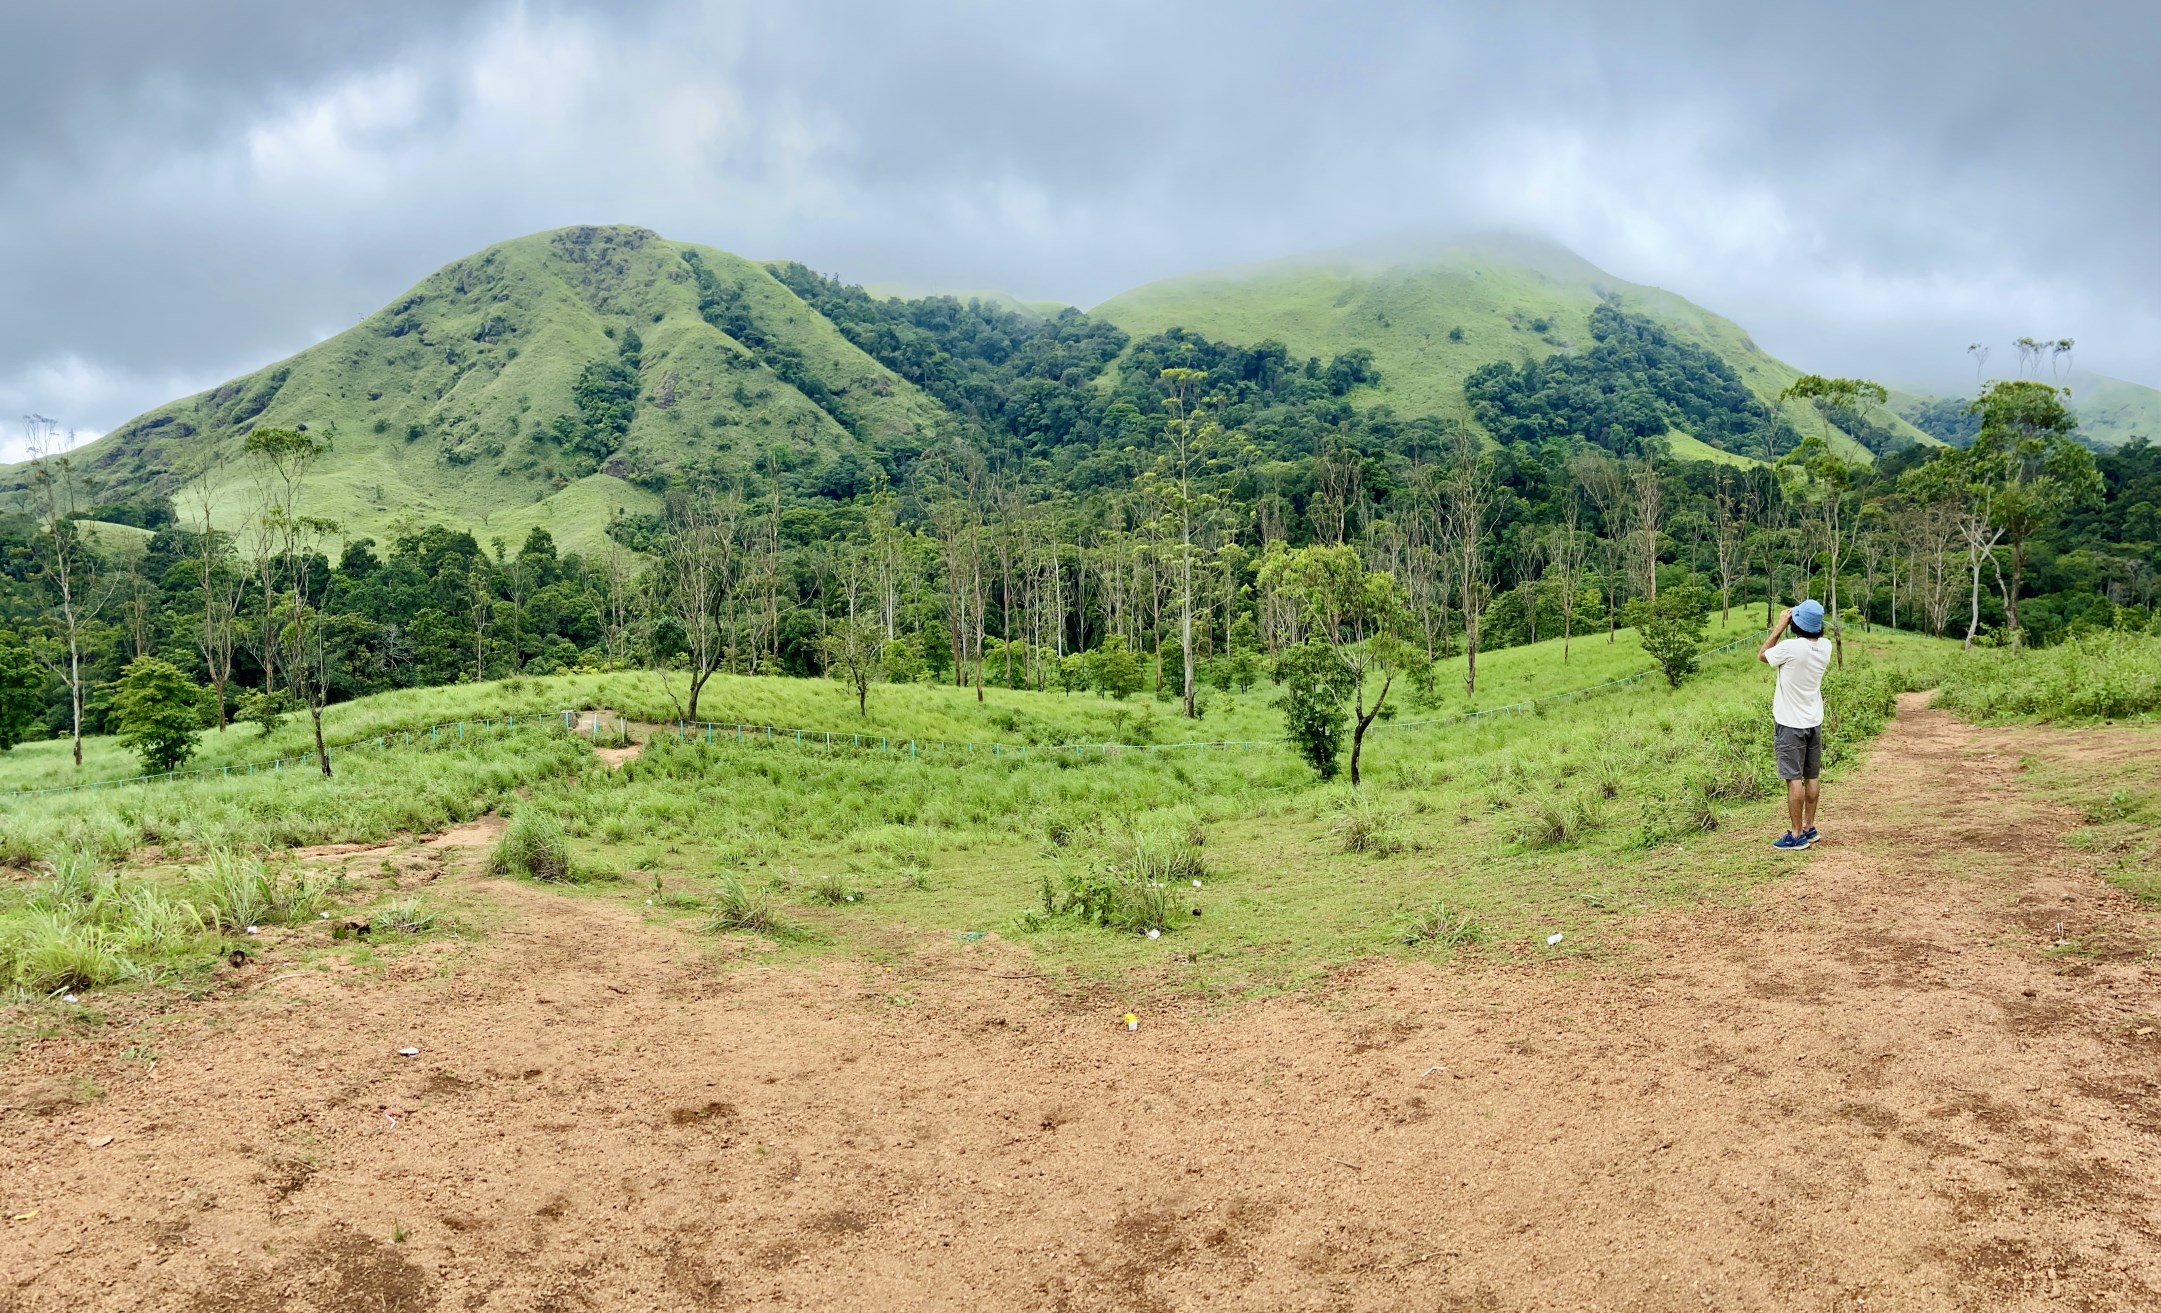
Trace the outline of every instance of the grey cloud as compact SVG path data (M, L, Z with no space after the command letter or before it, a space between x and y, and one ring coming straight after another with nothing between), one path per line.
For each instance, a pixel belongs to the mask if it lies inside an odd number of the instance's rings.
M347 14L229 0L213 6L45 7L15 30L33 73L0 91L0 297L0 414L36 408L94 429L341 328L444 261L506 236L572 221L629 221L760 256L791 256L859 280L1012 291L1088 304L1149 277L1318 248L1508 224L1547 232L1620 276L1669 286L1739 321L1796 364L1956 387L1968 340L2074 334L2087 366L2161 385L2161 246L2148 235L2161 201L2161 157L2144 138L2161 98L2147 75L2161 44L2144 5L1955 4L1748 6L1669 0L1661 4L1093 4L374 4Z

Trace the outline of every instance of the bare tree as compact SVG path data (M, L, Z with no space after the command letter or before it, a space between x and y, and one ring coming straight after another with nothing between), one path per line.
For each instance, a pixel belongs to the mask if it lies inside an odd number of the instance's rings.
M1589 547L1579 526L1581 507L1580 496L1572 493L1565 498L1563 520L1550 528L1548 552L1550 562L1549 571L1560 593L1559 603L1563 621L1564 639L1564 664L1568 661L1573 627L1573 619L1579 605L1583 573L1588 560Z
M1491 500L1491 457L1481 448L1478 436L1468 425L1458 420L1452 431L1446 488L1450 513L1450 535L1466 641L1466 695L1474 694L1480 619L1485 605L1487 572L1483 553L1486 514Z
M203 623L197 639L213 689L219 730L228 726L228 691L236 649L236 621L246 585L246 575L233 567L231 540L218 534L213 521L217 500L226 480L223 454L212 451L190 487L201 517L196 550L196 572L203 605Z
M1647 458L1633 467L1629 481L1632 500L1632 514L1636 536L1631 554L1636 560L1643 596L1650 601L1656 601L1657 588L1658 542L1663 516L1663 483L1653 459Z
M1193 624L1194 596L1192 576L1194 545L1195 498L1192 483L1192 469L1198 446L1208 438L1213 426L1198 422L1193 413L1199 387L1207 379L1204 371L1173 367L1160 373L1168 392L1167 403L1171 415L1165 428L1176 467L1175 495L1180 527L1179 576L1181 651L1183 660L1182 711L1187 719L1197 718Z
M476 683L485 680L485 649L487 629L495 601L492 568L483 556L476 554L467 576L467 615L475 634L475 656L474 679Z
M1712 500L1714 516L1714 559L1720 579L1722 627L1730 625L1731 593L1735 581L1745 574L1747 555L1746 529L1754 508L1743 499L1752 497L1752 489L1737 495L1729 479L1721 476Z
M720 492L700 492L687 497L663 546L656 579L662 606L680 629L688 668L687 704L677 699L663 660L662 681L684 721L696 721L700 696L711 676L732 656L734 615L742 565L737 543L744 508L740 490L732 487Z
M1978 632L1982 563L1994 564L1994 549L2004 536L2004 529L1990 524L1986 502L1977 500L1959 508L1955 524L1959 537L1965 549L1972 583L1969 626L1964 638L1963 649L1969 651Z
M1609 644L1615 641L1618 623L1621 562L1629 532L1628 517L1633 505L1626 467L1603 450L1589 449L1578 454L1570 461L1570 471L1597 511L1604 531L1598 540L1604 565L1603 580L1607 603Z
M301 428L258 428L249 434L242 449L256 464L265 499L261 512L265 534L288 584L273 624L276 651L289 688L304 700L310 714L319 768L326 779L333 774L322 732L322 714L329 693L330 659L327 618L309 591L310 561L318 541L337 530L335 522L301 513L309 473L329 450L328 444Z
M1550 544L1548 536L1529 523L1517 526L1510 545L1511 562L1517 579L1515 589L1523 604L1529 641L1537 643L1538 586Z
M82 660L82 636L85 625L94 620L114 589L98 580L96 559L82 541L77 518L79 490L71 457L75 434L45 416L24 416L32 459L30 477L45 552L44 573L55 592L65 653L51 665L69 688L73 761L78 770L82 763L82 725L85 682Z
M625 661L630 622L631 571L626 552L621 543L610 537L603 564L602 626L605 646L611 666L621 666Z

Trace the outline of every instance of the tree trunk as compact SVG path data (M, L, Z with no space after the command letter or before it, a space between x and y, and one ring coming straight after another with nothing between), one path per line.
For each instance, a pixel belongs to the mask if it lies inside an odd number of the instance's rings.
M1353 740L1349 766L1349 779L1354 788L1360 784L1361 778L1360 768L1363 738L1367 730L1381 709L1392 682L1392 673L1385 677L1382 687L1371 710L1363 710L1362 690L1354 704L1355 713Z
M69 629L70 672L69 683L71 701L72 753L74 766L79 770L82 764L82 682L79 647L75 626L70 616Z
M2003 593L2003 617L2010 626L2013 646L2025 646L2025 631L2018 627L2018 590L2025 586L2025 539L2012 541L2012 584L2009 592Z
M332 769L323 737L321 717L322 707L319 699L310 698L310 707L314 739L320 770L325 779L332 778Z

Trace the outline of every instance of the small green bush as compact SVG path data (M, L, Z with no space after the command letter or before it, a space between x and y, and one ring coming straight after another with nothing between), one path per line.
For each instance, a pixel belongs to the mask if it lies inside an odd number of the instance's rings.
M130 663L113 686L109 717L117 729L119 743L138 754L146 772L174 771L193 755L202 729L204 690L174 665L155 657L141 656Z

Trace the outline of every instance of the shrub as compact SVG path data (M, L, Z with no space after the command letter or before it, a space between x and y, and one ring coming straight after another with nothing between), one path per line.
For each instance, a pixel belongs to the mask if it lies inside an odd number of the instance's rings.
M521 809L511 820L490 859L490 873L520 876L546 882L560 882L572 879L572 869L566 836L561 822L552 814L536 809Z
M1338 773L1347 719L1344 705L1350 672L1338 654L1326 644L1310 642L1286 649L1276 662L1273 676L1283 690L1278 702L1285 714L1285 737L1295 752L1312 767L1321 779L1330 780Z
M1085 654L1084 667L1089 684L1105 697L1120 701L1138 691L1145 683L1145 674L1140 655L1130 650L1123 635L1114 635L1101 645Z
M1516 842L1528 848L1558 847L1573 842L1598 824L1598 811L1590 802L1580 797L1564 797L1545 791L1528 796L1514 823L1513 836Z
M203 690L172 664L146 655L130 662L113 688L110 716L122 745L138 754L147 772L162 772L176 769L192 756L202 728Z
M1675 688L1696 671L1706 632L1708 596L1692 585L1669 588L1653 601L1632 600L1623 611L1623 622L1637 628L1644 649L1658 663L1670 686Z
M255 724L261 734L267 736L279 727L285 717L298 708L295 700L283 690L250 690L240 694L232 719L235 724Z
M1093 861L1066 859L1058 861L1062 894L1045 878L1042 893L1046 913L1068 915L1087 923L1131 933L1161 932L1172 929L1177 890L1197 882L1208 874L1196 830L1166 834L1137 829L1113 836Z

